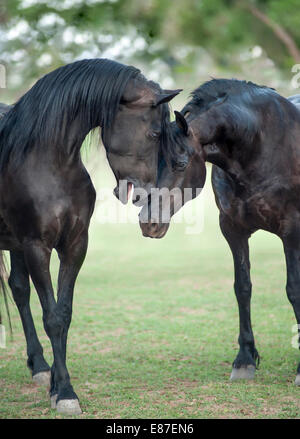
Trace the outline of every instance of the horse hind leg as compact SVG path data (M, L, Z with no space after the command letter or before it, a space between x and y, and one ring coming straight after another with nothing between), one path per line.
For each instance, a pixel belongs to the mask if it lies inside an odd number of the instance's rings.
M238 340L240 348L237 356L233 363L232 373L230 379L233 381L241 379L254 379L256 369L256 365L259 361L259 356L255 347L255 343L251 324L250 311L250 305L252 290L252 286L250 276L249 248L248 244L249 234L245 231L238 228L230 219L220 214L220 225L222 232L228 243L231 249L233 257L235 277L234 286L235 294L237 299L239 311L239 321L240 331Z
M300 248L299 239L295 239L294 235L292 240L285 238L283 241L285 256L286 260L287 276L286 290L287 294L289 300L292 305L296 319L298 327L299 340L300 343L300 265L299 266L300 256ZM296 385L300 386L300 362L297 369L297 373L295 381ZM300 344L299 342L299 347L300 349Z
M30 298L30 293L29 274L24 259L23 253L19 251L10 251L11 270L8 282L10 287L21 318L27 345L27 354L28 356L27 365L31 372L33 381L36 385L46 386L50 386L50 368L43 355L43 349L38 339L31 312L29 300Z

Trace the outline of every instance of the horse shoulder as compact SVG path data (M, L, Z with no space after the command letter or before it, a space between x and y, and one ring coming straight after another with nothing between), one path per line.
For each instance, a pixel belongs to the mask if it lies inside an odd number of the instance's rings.
M218 208L225 213L229 213L231 209L235 196L233 183L229 176L220 168L215 165L212 165L212 186Z

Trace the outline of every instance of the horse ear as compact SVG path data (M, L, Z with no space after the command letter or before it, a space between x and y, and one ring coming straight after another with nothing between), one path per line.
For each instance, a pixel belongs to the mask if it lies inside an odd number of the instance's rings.
M184 134L185 135L187 136L189 131L188 123L187 122L185 118L180 112L176 111L174 111L176 119L176 123L177 125Z
M160 93L156 95L156 101L154 105L156 106L161 104L166 103L170 101L177 95L182 91L182 89L179 89L175 90L163 90L163 93Z
M148 88L141 90L133 90L128 88L124 94L123 98L120 101L128 106L137 107L146 107L150 106L155 107L161 104L168 102L172 99L182 91L182 89L172 90L163 90L162 93L155 93L152 88Z

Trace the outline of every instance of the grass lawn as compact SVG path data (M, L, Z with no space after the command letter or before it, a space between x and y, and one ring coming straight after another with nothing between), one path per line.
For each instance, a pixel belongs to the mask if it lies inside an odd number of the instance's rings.
M237 353L238 315L236 300L233 291L233 265L229 248L218 228L217 212L209 184L195 203L204 203L204 227L200 234L186 234L186 223L172 225L166 237L161 240L143 239L138 224L100 224L98 209L91 226L89 251L76 285L72 323L69 334L68 353L68 367L75 390L79 396L83 413L79 418L297 418L300 412L299 389L294 384L299 353L292 346L294 315L285 293L285 265L281 242L270 234L259 232L250 239L253 290L252 319L257 348L261 356L261 365L253 382L229 382L231 365ZM14 334L14 341L8 338L6 349L0 349L0 418L59 418L55 410L51 410L46 390L33 385L26 364L26 351L24 335L16 308L11 306ZM52 359L50 345L42 326L40 306L35 291L32 296L32 309L46 358L51 365ZM53 274L56 279L57 261L53 259ZM114 185L109 176L110 188Z

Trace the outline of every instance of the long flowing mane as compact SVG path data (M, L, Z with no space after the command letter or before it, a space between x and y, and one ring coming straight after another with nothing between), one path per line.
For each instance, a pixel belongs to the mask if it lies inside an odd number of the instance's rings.
M239 101L249 101L254 98L259 96L262 97L268 97L278 95L276 91L272 88L265 86L258 85L250 81L234 79L222 79L213 79L204 83L191 93L192 99L192 103L196 105L204 111L206 111L211 105L228 98L229 97L235 97L241 100Z
M10 106L2 103L0 103L0 118L2 118L11 108Z
M261 86L249 81L234 79L213 79L206 82L192 92L191 99L182 110L184 115L191 111L199 115L215 117L216 113L210 113L210 110L218 112L219 117L223 116L224 121L228 124L232 138L234 137L240 142L251 143L259 133L267 129L263 117L259 117L259 114L272 114L272 120L277 126L281 126L283 132L290 123L292 119L299 119L299 115L296 106L286 98L282 96L273 89L266 86Z
M29 150L36 146L55 145L63 146L65 135L68 128L75 121L81 127L83 132L87 132L100 125L104 131L113 123L118 106L125 88L129 80L139 74L142 78L139 70L131 66L127 66L107 59L88 59L75 62L59 68L45 75L24 95L17 102L14 106L0 121L0 170L6 166L9 160L19 164Z
M160 166L164 166L164 162L170 169L174 170L183 171L186 167L189 162L189 158L193 153L193 149L187 144L179 131L175 122L170 123L170 112L168 104L164 104L162 110L162 126L160 144L160 149L159 160Z

